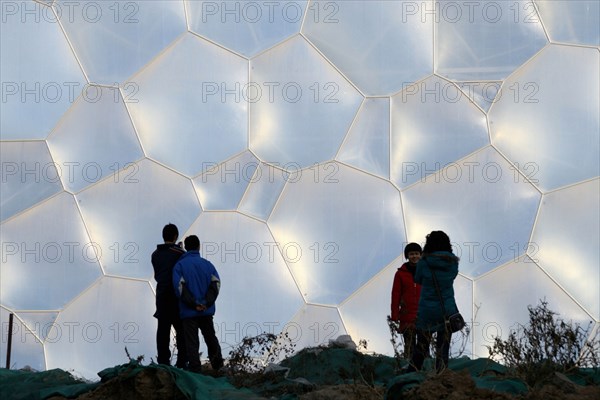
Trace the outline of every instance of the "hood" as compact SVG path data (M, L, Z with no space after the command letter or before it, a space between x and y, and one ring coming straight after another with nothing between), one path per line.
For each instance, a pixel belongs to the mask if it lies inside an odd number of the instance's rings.
M446 269L458 264L459 258L451 252L442 251L438 252L434 252L426 254L423 254L422 260L425 260L431 268L438 269Z

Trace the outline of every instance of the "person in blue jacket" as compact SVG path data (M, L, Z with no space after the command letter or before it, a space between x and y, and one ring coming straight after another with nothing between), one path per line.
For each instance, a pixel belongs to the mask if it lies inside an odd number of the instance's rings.
M414 281L422 285L421 294L418 306L416 323L417 333L417 344L410 363L407 372L421 370L425 356L428 354L433 332L436 333L436 370L440 373L448 364L450 343L452 334L447 328L441 304L443 300L446 315L451 315L458 312L454 296L453 282L458 274L458 268L459 258L453 254L450 240L447 234L442 231L433 231L427 235L422 257L417 264ZM440 294L438 294L433 278L434 273L439 286Z
M199 344L198 329L200 329L207 346L209 360L214 371L223 368L223 361L220 345L215 333L213 318L215 311L215 302L220 290L220 278L213 264L200 256L200 243L198 237L190 234L184 241L186 252L177 262L173 271L173 283L179 302L180 316L182 320L187 355L190 371L201 372L201 363L199 357Z

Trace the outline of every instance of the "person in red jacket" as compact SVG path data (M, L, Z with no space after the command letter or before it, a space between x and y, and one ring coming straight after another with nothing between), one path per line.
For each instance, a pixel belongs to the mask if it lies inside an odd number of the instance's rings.
M395 273L391 297L391 320L399 322L399 333L403 334L404 344L404 357L408 359L412 358L412 353L416 340L416 329L415 324L421 289L421 285L415 283L414 278L417 262L421 259L422 249L418 243L408 243L404 250L404 255L408 262L404 263Z

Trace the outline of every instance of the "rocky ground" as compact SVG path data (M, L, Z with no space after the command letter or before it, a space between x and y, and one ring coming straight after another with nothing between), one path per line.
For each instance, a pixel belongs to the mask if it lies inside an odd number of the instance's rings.
M305 349L268 368L266 372L247 373L226 371L214 372L207 364L200 375L176 368L155 364L143 365L140 360L131 360L128 364L112 367L99 372L100 382L85 382L62 370L37 371L20 371L0 369L0 396L1 400L73 399L88 400L111 399L177 400L190 399L239 400L370 400L381 399L440 400L482 399L499 400L511 399L520 400L544 399L591 400L600 399L600 369L590 369L567 376L559 373L552 373L531 387L507 371L505 367L486 359L473 360L466 358L452 359L448 369L438 375L432 371L432 360L426 360L425 371L418 373L400 374L397 360L391 357L364 353L348 348L325 347Z
M345 349L322 349L318 351L307 351L282 362L284 368L269 373L239 374L214 373L208 365L201 375L170 368L134 365L121 366L119 370L105 376L105 380L94 389L75 398L85 400L108 399L173 399L177 400L190 398L240 400L276 399L287 400L357 400L394 399L429 400L450 399L529 400L540 399L595 400L600 399L600 375L598 371L589 375L585 381L576 382L561 374L556 374L535 388L527 388L525 384L509 376L504 376L495 368L474 374L474 362L479 366L485 361L464 361L460 364L451 362L451 368L438 375L430 371L417 374L396 375L397 368L393 358L367 355ZM51 396L50 400L65 400L66 396ZM497 389L489 389L491 383ZM487 379L483 385L481 379Z

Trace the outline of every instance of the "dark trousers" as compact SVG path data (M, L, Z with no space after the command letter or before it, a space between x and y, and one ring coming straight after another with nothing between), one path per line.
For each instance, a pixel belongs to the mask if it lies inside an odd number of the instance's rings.
M171 327L175 329L176 334L175 339L176 340L177 356L176 366L183 369L187 364L187 355L185 343L185 339L183 330L182 321L176 316L170 316L166 318L159 318L158 323L156 336L157 350L158 354L156 363L170 365L171 353L170 349Z
M402 331L402 335L404 340L404 358L410 360L412 357L413 351L415 347L416 343L416 329L413 327L407 328Z
M432 337L432 333L419 330L417 332L417 344L407 371L417 371L421 369L425 358L429 353L429 349ZM446 330L436 332L436 369L439 373L448 366L449 354L450 342L452 333Z
M188 361L189 359L189 370L196 372L200 372L201 368L201 364L199 354L199 342L198 329L199 329L207 345L208 355L213 370L219 370L223 365L223 361L220 344L216 336L213 321L213 316L203 316L183 319L183 325Z

